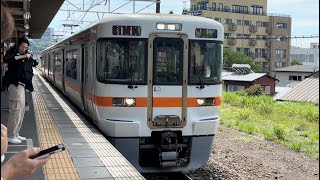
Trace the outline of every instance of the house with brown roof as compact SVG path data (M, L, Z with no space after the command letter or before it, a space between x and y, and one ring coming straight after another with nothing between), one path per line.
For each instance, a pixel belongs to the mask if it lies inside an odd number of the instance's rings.
M272 95L275 93L275 86L277 79L274 78L270 76L265 73L256 73L252 71L250 65L240 65L234 64L231 71L226 71L222 72L223 88L223 90L225 90L229 92L232 92L240 90L244 90L249 87L257 84L261 85L265 94Z

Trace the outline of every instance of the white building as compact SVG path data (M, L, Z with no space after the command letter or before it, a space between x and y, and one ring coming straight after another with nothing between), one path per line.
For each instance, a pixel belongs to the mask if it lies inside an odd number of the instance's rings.
M294 60L298 60L304 65L308 65L319 66L319 43L310 43L310 48L309 48L291 47L290 53L290 62L292 62Z
M280 80L279 81L277 84L277 86L284 87L291 86L304 80L311 74L316 72L319 71L319 67L318 66L304 65L295 65L293 66L292 66L281 68L275 70L276 74L276 79Z

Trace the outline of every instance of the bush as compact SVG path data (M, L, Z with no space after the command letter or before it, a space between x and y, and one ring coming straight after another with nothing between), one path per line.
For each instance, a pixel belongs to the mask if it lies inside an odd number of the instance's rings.
M275 135L278 140L285 140L285 131L284 127L280 126L281 125L278 125L274 126L273 130Z
M290 149L291 149L297 152L300 152L302 148L303 144L300 142L294 142L290 144Z
M273 107L274 106L270 105L270 103L262 103L258 106L258 110L261 114L265 115L270 114L273 112Z
M255 131L255 127L252 125L248 125L244 127L243 126L243 131L249 134L253 134Z
M247 120L250 116L252 113L249 109L243 109L239 110L238 116L240 120Z
M297 124L295 128L296 131L303 131L307 130L308 126L308 123L306 121L302 120L298 122L297 123Z
M270 141L274 139L274 137L273 139L274 134L273 130L267 129L261 129L261 132L265 140L266 140Z
M249 87L245 90L248 96L257 96L262 95L263 92L262 91L261 85L257 84L255 85L253 85Z

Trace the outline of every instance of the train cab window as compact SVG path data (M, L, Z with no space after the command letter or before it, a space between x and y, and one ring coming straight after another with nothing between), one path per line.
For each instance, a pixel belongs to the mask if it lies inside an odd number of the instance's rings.
M147 44L146 40L126 39L113 39L111 40L101 39L98 41L97 58L97 80L103 83L124 84L146 84L146 67L147 53L146 55Z
M182 83L182 75L183 53L183 42L181 39L165 38L156 38L154 42L154 59L155 57L154 64L154 83L160 85L181 85Z
M67 51L66 54L66 76L71 78L73 79L77 79L77 50L70 50L72 51Z
M222 59L222 45L211 41L199 41L193 40L190 41L189 50L189 84L194 85L198 85L200 82L204 85L217 84L221 84Z

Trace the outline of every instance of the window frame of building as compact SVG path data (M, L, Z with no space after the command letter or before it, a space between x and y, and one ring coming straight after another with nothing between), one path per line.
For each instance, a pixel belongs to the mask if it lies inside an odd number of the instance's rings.
M250 48L243 48L243 53L248 56L250 56L250 52L251 52Z
M223 11L226 12L231 12L231 10L230 6L224 6Z
M282 28L286 29L287 27L287 23L282 23L278 22L276 25L277 28Z
M232 19L224 18L224 24L228 24L228 25L232 24Z
M255 48L255 57L259 57L258 58L262 57L262 50L261 49L263 48Z
M247 14L248 12L248 6L236 5L232 5L232 12L234 13L238 13Z
M223 11L223 3L219 3L219 6L218 11Z
M251 25L251 21L249 20L243 20L243 26L250 26Z
M269 22L262 22L262 26L265 27L269 27Z
M192 6L191 11L196 11L197 9L196 10L197 6L196 5L192 5L191 8Z
M286 58L286 49L275 49L275 57L278 58Z
M252 14L259 15L263 15L263 6L259 5L251 5L251 10Z
M216 18L218 17L215 18L213 19L221 23L221 18Z
M256 21L256 27L262 27L262 21Z
M231 92L240 91L245 89L245 86L233 85L226 85L226 91Z
M267 85L262 85L261 88L264 93L270 95L271 91L271 86Z
M243 34L243 36L245 39L249 39L251 36L251 34Z
M231 33L224 33L224 37L227 38L227 37L231 37Z
M237 47L236 50L236 52L243 52L243 48L239 47Z
M212 10L215 11L216 11L216 7L217 9L216 4L215 2L214 2L212 2Z
M302 76L294 75L289 75L289 81L302 81Z

